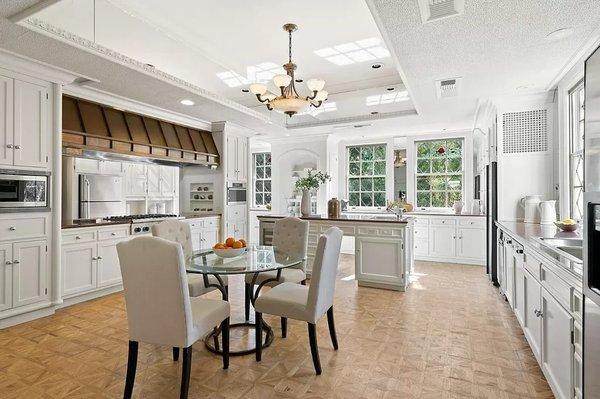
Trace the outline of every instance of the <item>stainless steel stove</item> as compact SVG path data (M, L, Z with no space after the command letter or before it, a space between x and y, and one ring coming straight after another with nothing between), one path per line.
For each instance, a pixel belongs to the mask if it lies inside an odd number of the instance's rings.
M130 232L131 235L136 235L151 234L151 226L167 219L183 219L185 218L174 214L138 214L134 215L114 216L105 218L105 220L112 221L122 221L131 223Z

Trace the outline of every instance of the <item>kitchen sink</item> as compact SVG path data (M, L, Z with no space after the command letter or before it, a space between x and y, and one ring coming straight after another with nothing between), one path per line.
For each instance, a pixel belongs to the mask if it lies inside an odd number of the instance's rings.
M576 258L580 261L584 260L583 259L583 248L581 247L565 246L558 246L557 249L566 253Z
M583 258L583 242L581 238L539 238L539 240L544 246L558 254L574 261L578 262L582 262Z

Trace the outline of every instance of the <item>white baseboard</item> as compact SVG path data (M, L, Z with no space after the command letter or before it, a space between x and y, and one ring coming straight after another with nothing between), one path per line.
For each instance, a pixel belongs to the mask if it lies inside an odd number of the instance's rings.
M91 292L86 293L64 299L62 304L58 305L57 308L62 308L74 305L83 302L99 298L117 292L124 290L122 284L117 285L113 286Z
M38 309L33 310L17 309L13 316L9 316L0 320L0 330L6 328L19 324L31 321L37 319L49 316L55 313L55 307L50 306L49 302L38 306L44 306ZM23 313L16 313L20 311Z
M426 261L442 263L446 263L461 264L479 266L485 266L487 261L483 260L463 259L455 258L442 258L423 256L415 256L415 261Z

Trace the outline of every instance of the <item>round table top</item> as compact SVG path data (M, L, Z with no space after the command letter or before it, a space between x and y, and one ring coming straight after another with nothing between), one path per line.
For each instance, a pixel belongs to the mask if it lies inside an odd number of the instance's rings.
M293 254L277 250L278 249L272 246L249 245L246 251L242 255L232 258L223 258L219 257L211 250L206 250L194 251L192 257L186 260L186 272L191 273L202 274L225 275L257 273L282 269L297 265L306 259L300 254Z

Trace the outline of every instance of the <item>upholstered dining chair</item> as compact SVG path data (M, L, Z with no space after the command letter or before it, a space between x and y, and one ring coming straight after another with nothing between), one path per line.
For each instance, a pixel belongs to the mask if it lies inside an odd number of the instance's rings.
M284 252L297 254L305 258L307 254L309 222L295 217L286 217L275 222L274 227L272 244L275 248ZM306 264L305 261L298 265L288 268L282 270L279 281L274 281L264 284L272 287L284 282L300 284L304 285L306 281ZM249 320L251 297L254 293L253 280L253 275L247 274L245 278L245 314L246 320ZM273 279L277 276L277 271L271 271L258 274L254 282L255 285L260 285L264 280ZM287 329L287 319L281 318L282 337L286 337Z
M220 299L190 298L185 267L185 258L180 244L156 237L139 237L117 244L117 249L123 281L127 313L129 337L129 349L124 398L131 398L134 386L139 342L173 347L174 360L178 360L179 348L183 348L183 359L180 398L187 398L191 368L192 345L220 324L222 332L223 352L223 368L227 370L229 363L229 326L230 306L228 302Z
M258 297L255 302L256 336L256 360L261 362L262 352L262 314L264 313L307 322L310 345L314 367L317 375L321 374L321 368L317 344L316 323L326 312L330 335L334 349L338 350L338 346L334 323L333 308L335 284L342 237L342 231L336 227L331 227L319 238L309 286L290 283L281 283Z
M187 258L191 257L193 253L193 249L191 231L189 223L179 220L165 220L160 223L153 225L151 230L153 236L160 237L181 244L184 254ZM188 288L191 297L201 296L216 289L215 287L206 287L203 278L202 274L192 274L188 276ZM208 277L209 284L219 284L217 278L210 274ZM223 284L227 287L228 285L227 276L222 276Z

